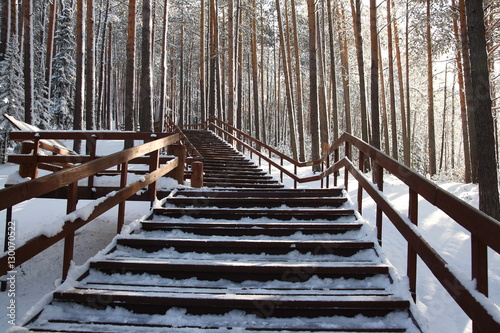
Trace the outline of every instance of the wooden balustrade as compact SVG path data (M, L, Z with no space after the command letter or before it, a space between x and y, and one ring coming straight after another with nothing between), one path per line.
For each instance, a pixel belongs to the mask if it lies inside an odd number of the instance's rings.
M125 200L144 188L148 186L152 196L156 193L156 181L161 177L172 171L179 174L184 172L184 149L177 149L173 152L179 155L164 165L160 165L159 154L162 149L170 146L179 141L180 137L178 134L157 138L148 134L149 139L154 138L153 141L118 152L105 157L98 158L76 166L0 190L0 211L7 209L8 213L7 221L11 221L11 207L17 204L53 191L68 186L67 213L75 211L78 198L77 185L79 180L87 178L112 167L121 166L120 189L97 203L89 217L85 219L79 218L72 222L65 222L61 231L54 235L49 236L41 235L30 240L23 245L15 249L15 262L9 261L9 253L0 258L0 276L1 276L48 248L60 240L65 239L63 270L63 279L67 274L73 255L74 235L77 230L113 207L119 204L118 223L118 233L123 225L125 206ZM128 165L130 161L149 153L149 172L140 180L127 185ZM45 136L47 132L42 132L41 137ZM67 133L67 138L71 137L71 133ZM6 235L8 230L6 225Z
M392 222L408 243L407 268L410 290L415 300L417 296L417 257L420 257L433 274L457 303L472 320L476 331L485 332L500 331L500 325L486 309L485 300L479 301L478 292L488 297L488 273L487 250L489 248L500 254L500 222L494 219L449 193L438 186L382 152L359 139L347 133L342 134L326 151L320 160L307 162L298 162L238 130L232 126L212 117L209 128L221 136L226 136L235 142L237 147L248 150L252 154L256 154L269 164L269 168L274 167L280 171L281 182L284 175L290 177L294 184L322 180L321 186L329 186L328 176L334 175L333 185L337 186L338 170L345 168L344 185L347 191L349 174L358 181L358 208L361 212L363 191L367 192L376 203L376 223L378 240L382 245L382 212ZM446 261L427 243L418 230L418 200L419 196L435 206L471 233L471 248L472 252L471 265L471 280L476 280L476 290L471 290L467 285L467 281L460 280L450 268ZM408 217L402 217L381 194L383 190L383 172L393 174L409 187ZM303 178L297 176L297 167L311 166L322 164L322 172L314 176ZM370 183L362 173L367 158L371 160L376 184ZM358 169L353 165L351 161L353 147L359 152ZM284 160L293 165L295 172L288 171L283 165ZM343 145L345 157L340 160L340 149ZM280 163L271 158L273 154L279 159ZM334 164L329 164L333 154ZM263 148L268 153L262 153Z

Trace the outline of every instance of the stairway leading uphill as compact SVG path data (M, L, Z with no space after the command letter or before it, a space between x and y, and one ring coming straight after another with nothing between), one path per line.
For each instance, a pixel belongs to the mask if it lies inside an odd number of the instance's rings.
M40 332L319 332L421 332L412 318L409 300L399 294L386 264L379 258L371 230L358 219L347 201L342 189L293 190L278 188L261 188L262 182L253 188L211 188L174 190L161 208L155 208L139 229L129 235L121 235L116 238L116 246L107 254L91 261L88 271L73 283L54 293L53 299L27 326L28 330ZM211 132L192 133L188 136L207 160L223 159L226 165L233 164L223 156L222 146L213 145L213 154L209 154L210 148L201 144ZM234 154L235 161L241 157Z

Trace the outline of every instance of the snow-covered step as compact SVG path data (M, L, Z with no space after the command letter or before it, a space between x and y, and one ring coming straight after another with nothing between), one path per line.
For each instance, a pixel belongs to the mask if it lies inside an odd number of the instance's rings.
M395 310L404 310L409 308L409 301L390 295L329 295L321 293L311 295L303 295L291 293L284 295L270 293L266 294L238 294L228 290L224 293L206 293L200 290L189 293L163 290L159 291L129 290L75 288L62 292L56 292L53 298L59 301L74 302L95 307L110 306L119 306L138 313L161 314L173 307L180 307L193 314L223 314L233 310L240 310L251 313L259 310L259 304L273 304L273 317L291 317L300 316L304 317L333 316L339 315L344 316L362 315L371 316L383 316Z
M121 238L117 240L117 244L124 246L143 250L147 252L153 252L168 248L173 248L178 252L222 253L255 254L265 253L268 254L286 254L292 251L303 253L312 253L315 255L324 255L326 254L349 257L357 253L362 250L373 249L375 243L367 241L362 241L336 240L332 241L324 240L319 241L309 240L297 240L277 239L273 240L243 239L210 240L193 238L191 239L151 239L129 238Z
M214 197L219 198L225 197L226 198L270 198L268 197L277 198L290 198L294 199L311 197L315 198L326 197L330 198L339 197L344 197L343 192L344 189L340 187L324 189L280 189L269 191L270 190L247 189L187 189L179 189L175 192L175 196L186 197L201 197L210 198Z
M312 222L303 223L293 222L280 223L267 221L265 222L256 221L252 223L247 223L227 221L195 220L190 222L168 221L162 220L163 216L152 216L150 220L142 222L142 229L147 231L154 230L158 230L169 231L176 230L197 235L229 235L236 236L251 235L274 236L290 236L294 234L299 233L306 235L325 234L341 234L360 230L363 225L361 222Z
M36 332L75 332L154 333L158 332L187 333L216 332L220 333L267 332L293 333L360 332L419 332L408 316L407 311L396 311L386 316L372 317L361 316L351 317L322 317L322 319L301 317L293 318L276 318L272 317L262 318L256 314L245 314L238 310L234 310L222 315L195 315L187 313L184 309L173 308L162 314L157 315L141 314L118 307L101 310L78 304L68 307L66 303L56 302L47 307L34 324L30 325L30 330ZM272 310L271 306L261 309L265 314Z
M235 208L244 207L266 207L266 208L283 206L292 207L320 207L324 206L339 207L346 202L345 198L281 198L267 197L269 198L246 198L242 200L235 200L232 198L210 197L171 197L173 198L168 198L167 203L175 205L178 207L186 207L190 206L205 207Z
M183 279L192 278L213 280L224 279L236 282L240 282L248 280L259 281L267 281L271 280L286 281L290 280L298 282L307 280L313 276L321 278L352 278L361 279L381 274L388 274L388 266L383 264L367 262L329 262L313 261L301 262L273 261L269 262L236 260L211 260L140 258L114 258L116 259L100 260L90 264L91 268L110 274L118 272L139 274L146 273L158 275L163 277Z
M207 208L193 208L189 209L181 208L156 208L153 212L154 215L160 215L177 218L188 216L195 218L205 218L231 220L237 220L245 218L251 218L255 219L262 218L266 218L280 220L311 220L320 219L332 221L341 217L354 215L354 210L350 209L285 209L280 208L274 209L267 209L269 210L255 208L233 209Z

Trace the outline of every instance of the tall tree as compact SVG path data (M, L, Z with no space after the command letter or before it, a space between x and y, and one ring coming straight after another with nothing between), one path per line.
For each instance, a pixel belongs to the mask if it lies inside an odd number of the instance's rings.
M228 113L228 123L233 126L234 123L234 74L234 52L235 48L234 39L234 7L233 0L228 0L228 84L228 102L227 100L228 105L227 109Z
M392 23L394 27L394 36L396 56L396 60L398 76L398 80L400 101L401 122L402 136L403 145L404 161L405 165L409 167L410 165L410 144L409 137L407 131L407 117L405 107L405 99L403 79L403 73L401 55L399 40L399 36L398 29L397 20L393 18ZM392 6L395 12L395 4L394 0L392 0ZM395 13L392 15L396 16ZM409 70L407 67L407 71Z
M347 37L345 31L345 22L344 11L342 8L342 16L338 11L336 15L342 19L337 20L339 40L341 51L340 53L341 57L341 72L343 87L344 113L345 125L345 131L352 134L351 117L350 93L349 76L349 62L347 42Z
M7 50L7 46L9 39L9 27L10 9L9 7L10 1L4 0L1 5L1 12L2 18L1 16L0 37L0 61L4 61Z
M22 1L23 39L24 76L24 87L25 93L24 106L25 110L24 117L24 121L28 123L33 123L34 99L34 76L33 67L34 63L33 46L33 28L32 23L33 5L31 1Z
M166 114L166 103L167 95L166 91L167 85L167 39L169 11L169 2L170 1L166 0L164 4L163 19L162 49L161 58L161 83L160 90L161 88L160 97L160 101L159 122L160 126L159 131L162 132L164 131L164 127ZM203 61L200 56L200 66L202 65ZM201 97L201 90L200 95Z
M391 124L392 152L392 157L398 161L398 135L397 126L396 111L394 75L393 47L392 23L391 6L390 1L386 1L387 11L387 30L388 48L387 46L388 54L389 74L388 78L389 84L389 100L391 120Z
M333 23L334 12L331 4L332 0L327 0L328 24L329 41L330 61L330 81L331 103L331 109L333 121L333 135L334 141L340 136L339 129L338 103L337 96L336 64L335 56L334 37L334 21Z
M357 60L359 79L360 108L361 112L361 116L362 138L365 142L368 142L368 120L367 116L366 93L365 75L364 68L363 41L362 37L361 24L361 0L355 0L355 7L353 0L351 0L351 4L353 19L355 38Z
M427 15L426 28L427 52L427 63L428 69L427 73L428 89L428 138L429 174L433 177L436 173L436 151L435 144L434 111L434 100L433 77L432 46L431 23L431 0L426 0L426 11Z
M57 11L58 10L57 1L52 1L50 4L49 26L47 36L47 47L45 68L46 74L45 78L47 86L49 90L49 97L50 95L51 86L52 70L52 60L54 52L54 40L53 40L55 32ZM8 2L7 0L3 2Z
M287 108L288 112L289 130L292 149L294 159L297 159L297 145L295 133L295 128L294 109L293 107L291 82L290 67L288 56L286 51L283 24L279 0L275 0L276 7L280 40L280 47L282 55L282 60L284 76L285 80L286 98ZM316 141L318 143L320 142Z
M252 0L252 13L251 26L252 30L251 37L251 49L252 71L252 88L253 104L254 118L255 138L261 140L260 133L260 127L261 127L259 111L259 103L258 74L257 43L257 14L256 1Z
M472 79L475 121L478 164L479 202L479 207L482 211L496 219L500 219L500 207L495 152L494 131L492 113L492 104L490 92L490 83L488 65L488 58L486 48L484 13L482 0L466 0L466 4L467 24L470 50L471 78Z
M24 94L24 88L22 63L19 51L19 47L17 38L10 38L7 47L5 56L3 61L0 61L0 102L0 114L8 114L20 119L23 117L24 112L23 108ZM0 128L5 129L5 126L0 126Z
M151 11L151 0L143 0L142 11L142 36L141 61L140 101L140 114L139 118L140 124L140 130L143 132L153 132L153 116L152 71L151 37L152 26Z
M84 7L83 0L77 0L76 25L76 71L75 94L75 99L73 123L73 130L83 130L83 76L84 71L83 50L83 19ZM81 149L81 141L75 139L73 149L75 152L80 153Z
M86 13L86 54L85 77L85 102L86 124L86 130L95 130L95 68L94 53L95 49L94 44L95 44L94 37L94 9L93 0L87 0ZM89 150L89 145L87 145L87 152L91 152Z
M466 97L467 112L469 135L470 149L471 171L472 183L478 183L478 155L476 139L477 137L475 125L475 112L473 112L474 108L474 98L473 100L474 93L472 85L469 44L468 33L468 28L465 4L465 0L459 0L459 16L462 50L462 59Z
M297 121L299 145L299 161L305 161L305 141L304 137L303 102L302 77L301 68L301 64L299 52L299 47L298 36L296 6L295 1L291 1L292 18L293 30L294 49L295 67L295 77L296 89Z
M129 0L128 22L127 29L126 61L125 88L125 115L124 113L125 130L130 131L134 130L135 117L135 37L136 15L135 16L136 8L136 0ZM134 143L130 141L125 141L125 148L130 148Z
M467 116L466 101L463 72L462 61L461 44L458 25L458 20L455 15L453 18L453 26L454 36L456 41L455 46L456 61L458 81L458 88L460 106L460 110L462 129L462 133L464 157L464 182L469 184L472 180L471 173L470 151L469 138L469 134ZM455 0L452 0L452 6L455 7L456 5Z
M308 23L309 31L309 63L310 89L309 93L310 105L311 144L312 160L318 160L320 156L320 148L319 144L320 140L319 135L319 127L318 95L317 72L317 57L316 50L317 52L316 9L315 0L307 0ZM318 172L319 168L317 166L312 169Z
M372 127L371 144L376 148L380 148L380 127L379 112L379 92L378 67L379 61L378 56L379 52L377 24L377 9L376 0L370 0L370 32L371 54L371 64L370 83L371 91L370 95L371 99L371 109Z
M206 120L206 98L205 94L206 90L205 81L205 1L201 0L200 3L200 51L199 72L200 108L200 115L202 120Z

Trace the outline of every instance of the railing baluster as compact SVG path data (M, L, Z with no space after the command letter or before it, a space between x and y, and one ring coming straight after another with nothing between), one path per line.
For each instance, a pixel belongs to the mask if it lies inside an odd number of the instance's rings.
M337 163L339 160L339 150L337 147L334 152L334 163ZM338 177L339 173L340 172L336 171L334 173L334 185L335 187L338 186Z
M119 203L118 211L117 230L117 234L121 233L121 229L122 229L124 223L125 211L125 207L126 201L123 201ZM128 161L120 165L121 166L120 189L124 188L127 184L128 168Z
M382 220L382 210L379 205L377 205L376 212L376 219L377 239L380 245L382 245L382 237L383 233ZM376 163L375 166L376 177L377 187L379 191L383 191L383 167Z
M362 210L363 192L363 188L358 183L358 191L357 195L358 205L358 210L360 214L362 214ZM364 173L364 153L361 151L359 151L359 168L362 173Z
M62 279L65 280L68 274L71 263L73 259L74 251L74 237L75 235L73 231L65 237L64 244L63 266ZM68 186L67 213L68 214L76 210L78 198L78 181L69 185Z
M416 301L416 296L417 262L417 257L416 252L408 243L407 258L407 275L409 279L409 283L410 291L414 300ZM409 191L409 203L408 216L411 221L414 225L418 225L418 193L414 190L410 188Z

